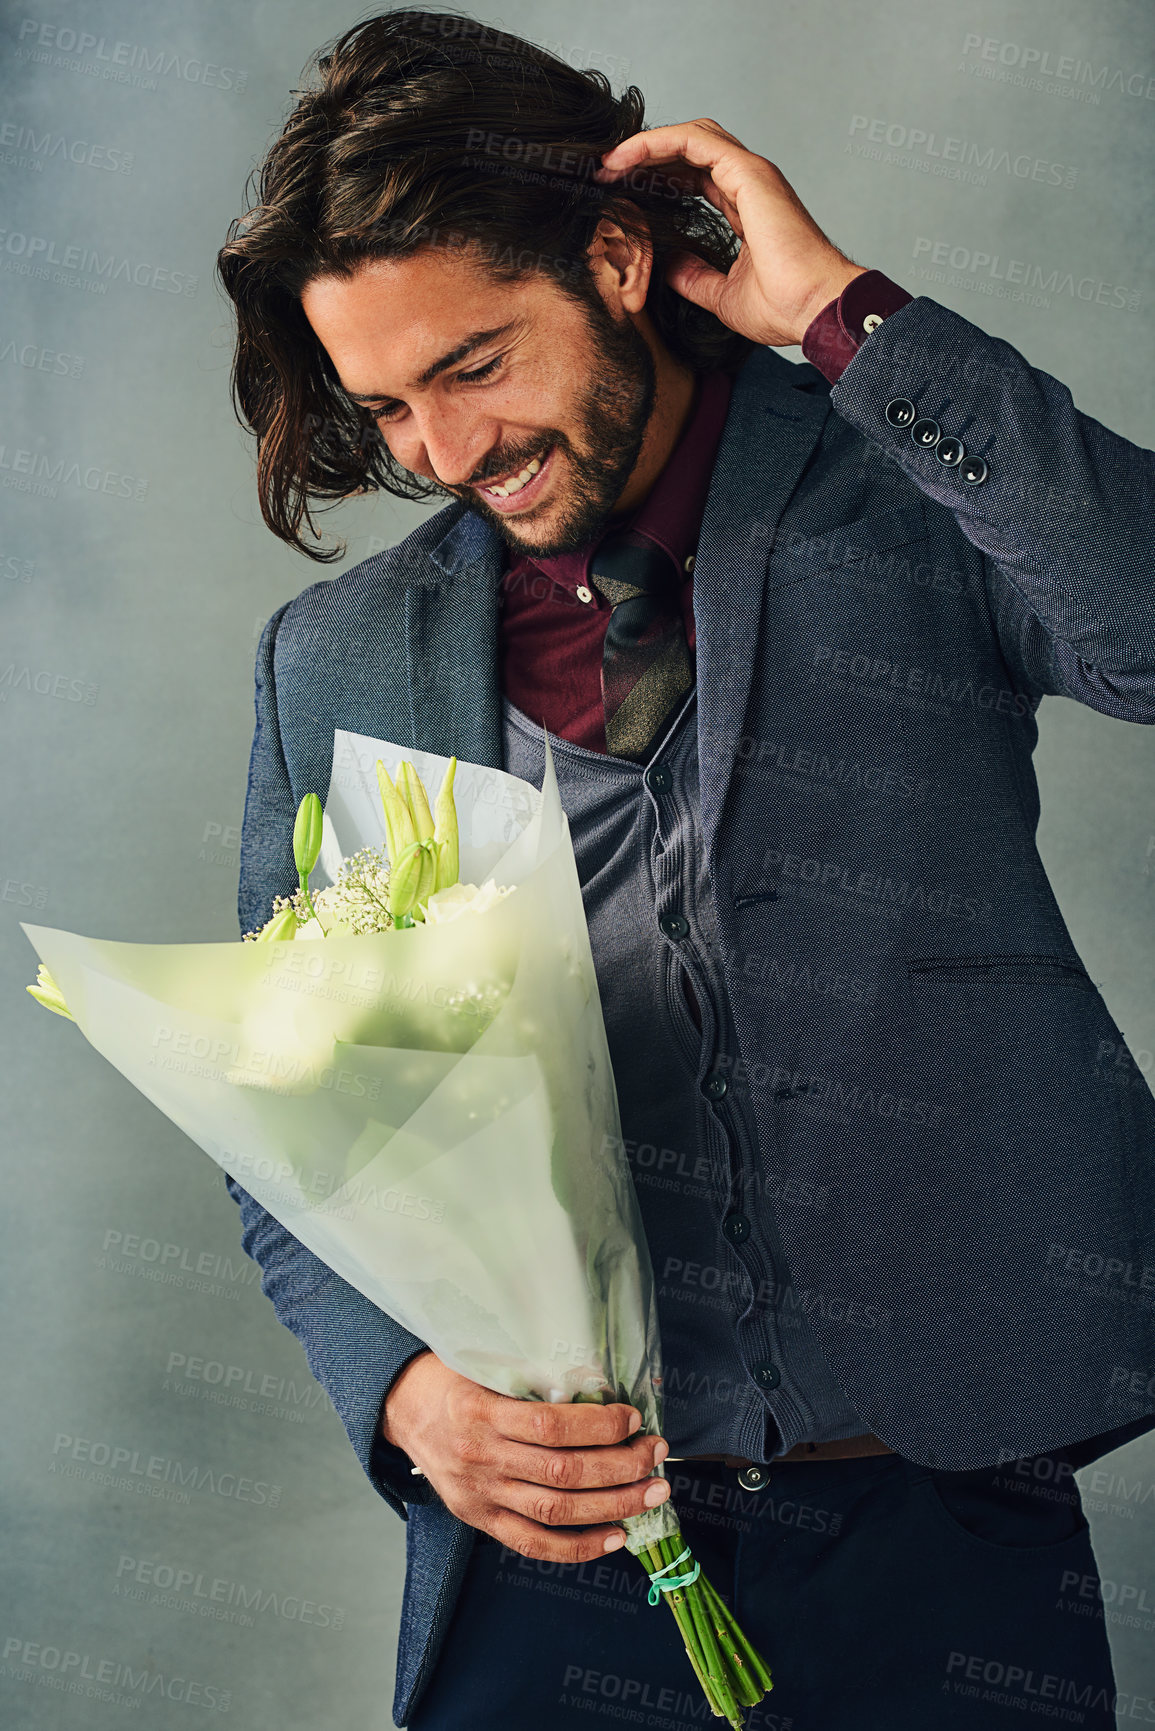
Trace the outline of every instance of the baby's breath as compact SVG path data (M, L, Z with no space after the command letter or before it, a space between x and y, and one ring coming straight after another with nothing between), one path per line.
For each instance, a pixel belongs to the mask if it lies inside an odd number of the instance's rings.
M331 925L339 925L347 934L360 935L381 932L392 928L394 922L386 909L389 877L386 849L366 846L342 861L336 882L311 896L320 923L327 931ZM291 908L303 927L314 918L299 888L291 896L274 897L272 918ZM259 935L259 931L244 933L245 941L254 941Z

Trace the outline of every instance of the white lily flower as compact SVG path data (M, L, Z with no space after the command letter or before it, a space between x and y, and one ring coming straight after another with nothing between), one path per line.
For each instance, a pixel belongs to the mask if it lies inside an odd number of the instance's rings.
M424 905L427 923L449 923L465 913L481 914L487 911L498 901L511 892L515 885L498 886L491 877L480 887L474 884L458 882L434 893Z

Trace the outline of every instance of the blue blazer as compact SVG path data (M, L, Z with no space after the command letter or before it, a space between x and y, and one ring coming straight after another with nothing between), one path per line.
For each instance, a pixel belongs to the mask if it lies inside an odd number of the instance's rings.
M1077 410L1065 386L939 303L918 297L875 330L834 388L812 367L758 348L738 372L705 508L694 573L702 826L739 1049L729 1056L736 1085L747 1087L794 1285L887 1312L869 1338L828 1311L809 1318L866 1428L913 1461L960 1470L1100 1436L1137 1412L1115 1404L1121 1375L1155 1369L1155 1102L1075 949L1036 851L1035 711L1044 694L1060 694L1127 721L1155 722L1155 466L1151 455ZM497 630L504 543L459 500L393 547L277 608L262 634L256 665L256 724L243 825L239 909L242 931L255 928L296 881L290 836L300 797L328 792L334 727L503 766ZM407 1522L407 1561L394 1716L402 1726L433 1671L474 1535L377 1435L383 1393L422 1344L323 1264L228 1177L265 1293L303 1346L376 1490ZM990 473L976 485L911 436L899 400L983 457ZM1153 1398L1125 1434L1155 1426Z

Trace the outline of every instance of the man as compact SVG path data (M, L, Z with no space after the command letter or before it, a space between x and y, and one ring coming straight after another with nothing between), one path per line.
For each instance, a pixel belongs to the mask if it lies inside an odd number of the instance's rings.
M673 1488L696 1552L770 1659L776 1686L751 1723L831 1731L997 1725L998 1709L1046 1701L1083 1725L1114 1725L1114 1684L1102 1617L1082 1617L1063 1591L1097 1575L1073 1470L1155 1424L1150 1401L1116 1393L1155 1358L1142 1272L1155 1265L1150 1167L1155 1105L1069 938L1035 849L1034 711L1049 692L1140 723L1155 720L1155 603L1148 572L1155 493L1150 456L1076 410L1065 387L957 315L852 262L824 237L777 169L709 119L642 131L642 105L524 43L448 13L400 13L360 24L329 51L261 171L260 201L222 250L221 276L238 310L237 404L258 435L261 506L274 532L318 558L310 502L371 488L452 501L400 544L277 609L262 636L239 898L244 930L295 884L290 835L299 798L328 788L334 726L498 765L540 783L545 721L573 834L630 1155L656 1270L666 1371L664 1440L637 1436L629 1408L537 1407L478 1389L328 1270L229 1178L265 1288L333 1399L372 1484L409 1523L395 1721L418 1730L583 1724L589 1710L672 1727L697 1723L702 1709L670 1618L641 1606L618 1522ZM1070 1272L1088 1251L1116 1272L1097 1285ZM773 353L801 341L805 366Z

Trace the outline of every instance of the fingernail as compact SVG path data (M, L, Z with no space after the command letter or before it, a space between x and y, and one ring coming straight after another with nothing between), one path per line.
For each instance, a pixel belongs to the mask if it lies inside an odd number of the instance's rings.
M659 1440L655 1448L654 1457L655 1466L665 1460L669 1452L668 1443L663 1440Z
M645 1493L644 1502L646 1507L655 1507L669 1497L670 1487L667 1481L658 1481L650 1486Z
M642 1420L640 1415L635 1413L630 1421L627 1434L632 1435L640 1429L642 1424Z
M608 1535L604 1542L603 1548L605 1552L612 1552L623 1547L625 1541L624 1534L619 1531Z

